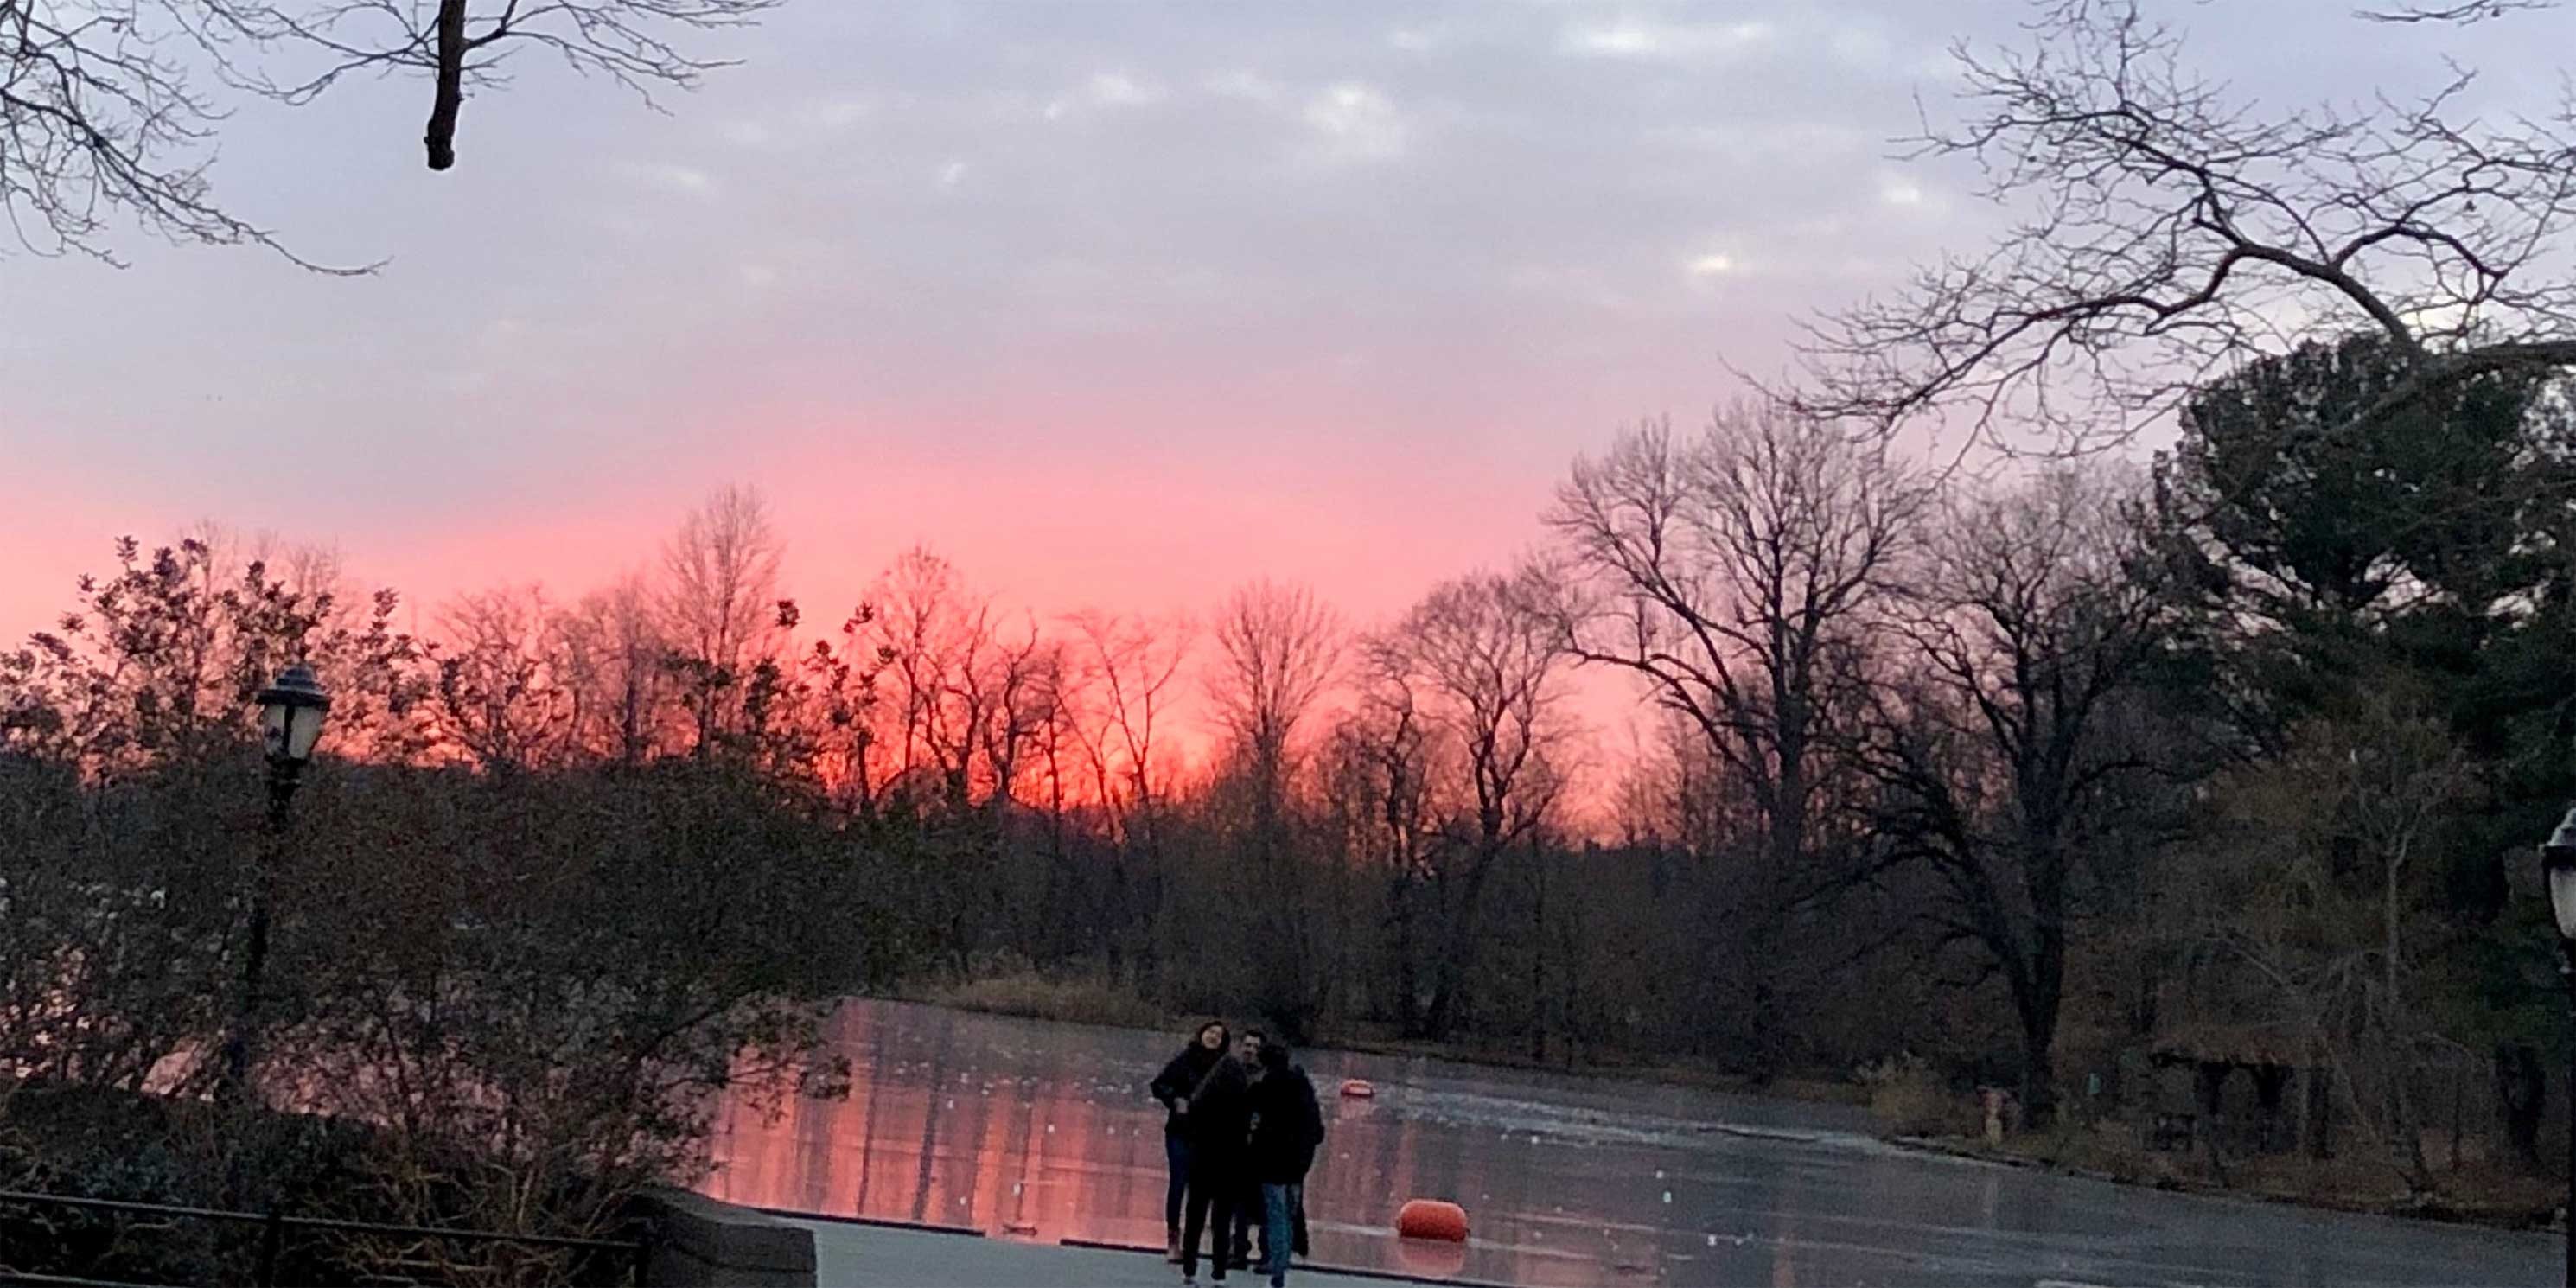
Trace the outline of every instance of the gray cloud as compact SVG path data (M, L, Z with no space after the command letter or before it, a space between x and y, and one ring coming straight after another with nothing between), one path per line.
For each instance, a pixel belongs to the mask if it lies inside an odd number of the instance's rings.
M308 111L246 110L229 125L219 191L317 259L394 259L371 281L307 279L257 254L134 247L135 269L0 258L0 444L79 486L286 528L424 533L606 489L662 499L739 465L748 407L864 423L890 448L934 454L955 442L943 409L983 407L976 451L1058 450L1069 433L1132 451L1113 426L1182 408L1210 412L1200 433L1153 447L1210 470L1294 435L1362 474L1481 453L1535 501L1565 459L1635 415L1700 408L1730 392L1720 356L1771 370L1796 312L1870 291L1944 246L1973 247L2001 213L1967 198L1971 175L1900 164L1889 141L1943 94L1940 52L1953 37L2010 38L2018 8L1975 0L1875 4L1073 4L1055 0L801 1L715 50L743 60L661 114L532 61L512 88L470 102L460 169L439 177L418 170L414 86L353 83ZM2441 53L2499 67L2499 102L2545 84L2560 18L2429 35L2353 23L2346 0L2176 5L2212 70L2281 103L2423 80ZM243 513L283 462L305 483L302 518ZM1258 417L1212 414L1264 398L1281 404Z

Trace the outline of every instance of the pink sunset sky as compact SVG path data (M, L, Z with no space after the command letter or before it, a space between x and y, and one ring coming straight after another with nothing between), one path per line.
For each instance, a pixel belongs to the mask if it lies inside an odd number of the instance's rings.
M311 276L261 251L126 245L130 269L0 251L0 636L43 625L122 532L157 541L200 519L336 547L355 582L396 586L424 613L458 590L536 580L565 597L646 563L688 506L728 481L760 487L789 542L786 582L816 620L834 620L901 548L924 542L1005 603L1033 611L1202 609L1251 576L1306 582L1361 625L1389 616L1446 575L1505 564L1544 537L1538 516L1573 457L1648 415L1690 422L1740 390L1728 367L1780 374L1798 316L1886 287L1942 248L1974 252L2002 215L1968 194L1969 176L1906 163L1894 142L1951 91L1949 43L2013 39L2018 8L2001 3L1342 3L1196 6L1056 0L793 0L753 31L716 35L706 50L742 61L656 111L529 55L511 86L467 103L455 172L420 168L418 83L354 81L301 111L247 103L224 128L217 196L315 261L387 264L371 278ZM2165 6L2211 71L2294 101L2426 84L2446 53L2490 69L2482 94L2517 103L2545 90L2556 41L2534 26L2399 30L2352 21L2349 0Z

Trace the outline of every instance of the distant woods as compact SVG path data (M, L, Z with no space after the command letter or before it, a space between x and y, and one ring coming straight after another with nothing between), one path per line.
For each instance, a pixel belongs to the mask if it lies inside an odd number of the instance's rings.
M1930 476L1837 425L1764 404L1727 408L1695 430L1648 424L1575 463L1544 516L1550 539L1523 567L1458 576L1382 622L1351 622L1309 588L1251 580L1195 620L1008 610L927 550L900 554L851 610L813 618L783 593L787 553L756 493L717 492L631 578L567 600L524 586L459 595L415 638L388 593L352 599L328 559L266 558L202 538L148 552L128 542L57 626L0 658L0 708L19 857L70 844L113 876L55 891L78 901L202 883L176 936L212 961L227 940L226 870L248 818L249 693L287 659L312 659L336 694L312 837L284 851L344 909L426 914L480 888L455 862L558 893L471 911L470 925L531 928L540 906L698 926L640 969L689 977L738 932L744 999L1032 972L1105 985L1169 1011L1255 1014L1298 1038L1403 1037L1566 1065L1701 1060L1760 1081L1915 1053L1960 1077L2010 1082L2037 1115L2154 1045L2224 1030L2309 1052L2407 1181L2435 1183L2417 1140L2428 1078L2517 1069L2554 1044L2547 942L2523 859L2568 794L2576 455L2560 390L2513 373L2479 377L2358 439L2341 418L2407 376L2373 337L2255 362L2193 395L2177 446L2145 470L2098 461L2048 465L1989 482ZM203 1032L158 1010L95 1057L52 1043L41 1059L130 1081ZM1567 693L1583 667L1632 681L1630 736L1580 728ZM23 1014L63 1012L37 983L122 956L54 942L24 946ZM712 885L637 913L587 903L673 890L570 877L606 863ZM468 918L433 916L405 969L445 970ZM615 798L621 833L551 832L558 810ZM73 922L99 934L142 934L148 921Z

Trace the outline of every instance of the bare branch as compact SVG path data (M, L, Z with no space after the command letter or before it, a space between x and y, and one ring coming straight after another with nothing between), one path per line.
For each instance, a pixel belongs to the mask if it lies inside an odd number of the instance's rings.
M2556 6L2556 0L2463 0L2463 2L2443 5L2405 4L2382 8L2357 10L2355 15L2369 21L2396 24L2442 23L2464 25L2502 17L2512 13L2548 9Z
M2394 396L2401 402L2485 373L2576 363L2576 283L2557 248L2576 221L2576 122L2565 102L2544 116L2491 121L2464 106L2473 74L2457 70L2421 97L2266 112L2185 66L2179 34L2142 18L2135 5L2058 0L2041 5L2029 48L1998 52L1959 48L1965 119L1906 140L1913 157L1971 161L1983 176L1979 192L2019 218L1986 252L1929 265L1901 290L1814 319L1800 348L1814 388L1795 400L1810 413L1889 425L1908 418L1957 416L1981 439L2005 447L2004 424L2036 426L2060 450L2082 451L2119 441L2171 410L2197 383L2320 332L2380 331L2409 356L2417 378ZM2462 22L2514 3L2421 10L2422 16Z
M424 140L431 169L451 167L459 114L469 91L502 85L501 62L515 46L548 50L577 72L604 75L651 101L655 88L691 88L725 61L687 52L682 36L747 25L781 0L332 0L0 0L0 213L23 248L36 255L84 254L114 265L123 261L103 244L112 219L121 215L172 243L263 246L315 271L357 275L378 265L331 269L292 255L270 230L236 215L213 198L207 174L228 109L199 81L300 107L351 73L416 73L432 82L431 107Z

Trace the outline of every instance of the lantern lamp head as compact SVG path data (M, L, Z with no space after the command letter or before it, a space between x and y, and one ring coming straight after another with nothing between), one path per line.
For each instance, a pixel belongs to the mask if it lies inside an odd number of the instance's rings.
M332 700L309 665L298 663L284 669L273 683L258 692L263 742L268 757L275 765L300 767L311 758Z
M2576 809L2571 809L2541 849L2543 871L2555 921L2563 940L2576 944Z

